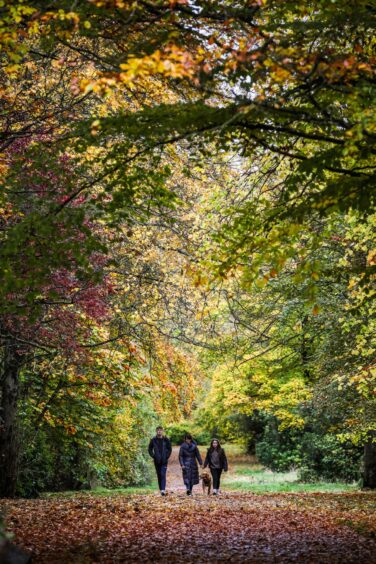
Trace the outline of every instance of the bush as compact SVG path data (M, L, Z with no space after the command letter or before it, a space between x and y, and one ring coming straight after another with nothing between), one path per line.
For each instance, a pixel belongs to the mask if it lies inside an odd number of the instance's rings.
M184 437L186 433L190 433L198 444L203 445L209 444L212 437L210 435L208 431L204 430L193 424L188 421L181 421L183 422L173 423L167 426L165 430L167 435L171 441L172 445L180 445L184 441Z
M357 481L360 477L360 461L362 454L362 449L349 443L342 443L333 435L328 434L322 435L311 433L305 433L303 437L301 447L303 464L299 472L299 479L302 481L316 481L322 479L331 482L339 481L348 482Z
M17 495L24 497L33 497L37 496L39 492L48 490L52 491L56 491L60 489L73 489L74 479L74 466L73 462L76 455L72 443L63 435L49 428L42 428L36 434L34 429L23 428L23 443L24 447L21 454L19 474L17 484Z
M311 467L303 465L298 470L298 479L300 482L307 483L313 483L317 482L321 479L320 478L317 474Z
M299 465L301 460L299 445L299 432L290 430L278 431L278 421L274 418L270 418L264 432L262 440L256 444L256 455L261 464L274 471L279 472L284 472Z
M151 483L153 475L151 461L147 451L149 437L155 425L155 416L150 405L139 403L135 409L132 405L127 405L116 413L103 428L103 432L97 433L92 432L89 436L90 441L81 433L69 434L61 427L53 427L44 421L37 431L26 417L20 422L22 448L17 488L17 495L24 497L36 497L40 492L85 489L89 489L96 486L113 487L142 486Z
M333 482L339 481L346 482L352 482L358 480L360 476L360 461L362 454L362 449L349 443L343 444L332 434L320 432L311 427L310 431L304 430L300 431L291 429L280 431L278 427L278 420L270 416L261 441L256 444L256 454L261 464L274 471L280 472L287 471L293 468L299 467L298 475L301 482L314 482L322 480Z

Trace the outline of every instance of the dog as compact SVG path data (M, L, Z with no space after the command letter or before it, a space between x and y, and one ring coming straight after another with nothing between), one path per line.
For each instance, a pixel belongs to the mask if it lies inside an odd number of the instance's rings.
M204 495L207 488L207 494L210 495L212 484L212 479L210 473L207 471L205 470L201 473L200 478L202 481L202 487Z

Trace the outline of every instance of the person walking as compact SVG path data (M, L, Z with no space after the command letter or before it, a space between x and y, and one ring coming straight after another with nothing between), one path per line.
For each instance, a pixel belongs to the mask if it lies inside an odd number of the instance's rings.
M202 459L196 443L193 439L191 434L187 433L185 439L180 448L179 455L179 462L181 466L183 475L183 479L187 495L192 495L193 486L199 483L199 474L197 462L202 466Z
M164 430L162 426L158 426L156 429L156 435L150 441L148 449L149 455L153 458L158 480L159 489L162 496L167 495L166 490L166 477L168 461L172 451L170 440L164 435Z
M212 476L213 482L213 495L218 495L220 487L220 480L222 472L223 471L227 472L228 468L228 464L226 455L224 450L221 446L218 440L214 438L211 442L210 446L207 452L204 464L204 468L209 467Z

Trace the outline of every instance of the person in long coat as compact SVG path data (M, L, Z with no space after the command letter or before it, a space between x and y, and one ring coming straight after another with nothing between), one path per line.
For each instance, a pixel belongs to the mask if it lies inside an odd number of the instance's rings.
M228 468L228 464L226 455L224 450L221 446L218 440L214 438L212 440L206 456L204 464L204 468L209 466L213 481L213 495L217 495L219 492L221 475L223 471L227 472Z
M183 475L183 480L186 487L186 491L187 495L191 495L192 493L193 486L199 483L199 472L197 462L202 466L203 462L196 443L190 434L186 434L185 439L180 448L179 455L179 462L181 466Z

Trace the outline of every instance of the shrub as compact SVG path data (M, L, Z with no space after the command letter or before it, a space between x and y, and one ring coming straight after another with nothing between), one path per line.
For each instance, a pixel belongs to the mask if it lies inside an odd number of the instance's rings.
M360 476L360 461L362 454L362 449L349 443L344 444L337 439L335 435L323 432L316 425L311 424L310 430L298 430L288 429L280 431L278 427L278 419L269 416L262 439L256 446L256 454L261 464L274 471L280 472L289 470L298 467L298 475L301 482L314 482L322 480L333 482L337 481L350 482L358 480Z
M17 495L24 497L34 497L44 491L53 491L87 489L100 485L110 487L142 486L151 483L152 475L151 460L147 451L149 437L155 425L155 415L148 403L139 403L136 408L127 404L112 417L102 432L93 432L89 435L90 443L82 433L69 434L61 427L53 427L46 422L42 423L37 432L25 416L20 422L22 447L17 488Z
M303 465L299 472L299 479L302 481L316 481L321 479L332 482L338 481L351 482L358 480L360 477L360 461L362 454L362 449L349 443L341 443L334 435L328 434L323 435L312 433L305 433L302 439L302 443L301 448Z
M262 440L256 444L256 455L261 464L274 471L279 472L284 472L299 465L301 460L299 445L299 432L291 430L278 431L278 421L274 418L270 418L264 432Z
M181 422L173 423L167 426L165 430L167 435L171 441L172 445L180 445L183 441L186 433L190 433L198 444L203 445L209 444L212 437L210 435L208 431L204 430L188 421L183 421Z

